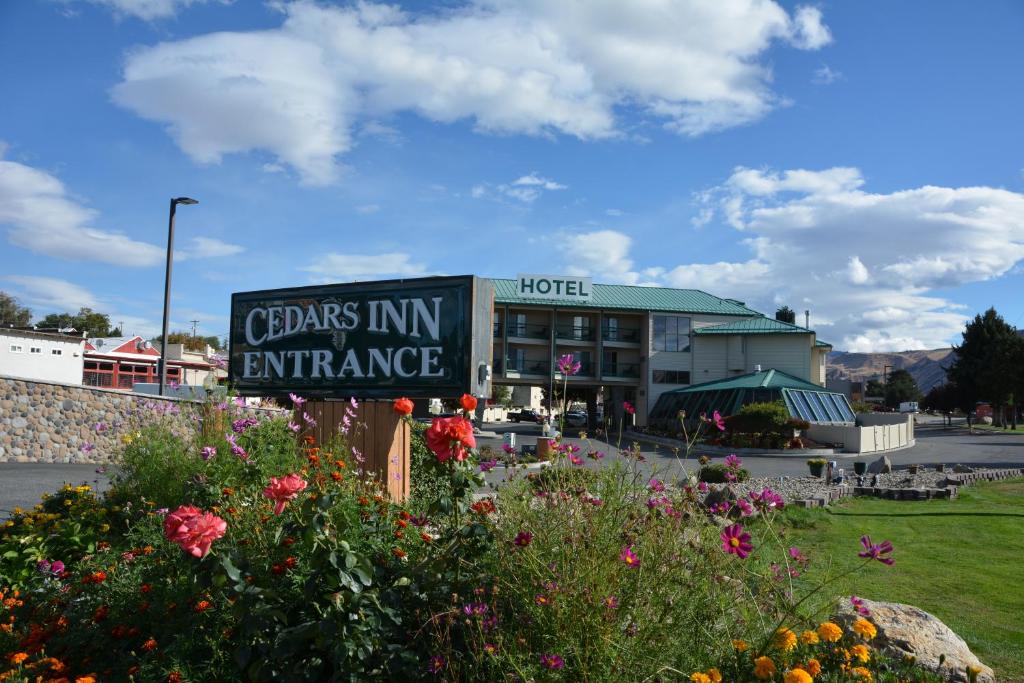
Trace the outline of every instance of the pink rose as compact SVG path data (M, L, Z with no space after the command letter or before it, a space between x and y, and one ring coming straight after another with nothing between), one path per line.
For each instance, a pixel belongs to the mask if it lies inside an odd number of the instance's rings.
M202 511L192 506L182 506L167 515L164 521L164 532L167 539L177 544L186 552L196 557L203 557L209 552L212 542L224 536L227 526L226 521L212 513Z
M299 492L303 491L309 484L298 475L294 473L280 478L271 477L269 485L265 488L263 492L265 496L275 501L274 513L278 515L282 513L288 501L293 500L298 496Z

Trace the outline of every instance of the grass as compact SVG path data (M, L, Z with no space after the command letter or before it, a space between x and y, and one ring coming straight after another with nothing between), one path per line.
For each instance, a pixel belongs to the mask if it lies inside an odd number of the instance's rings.
M975 430L982 431L1005 433L1014 434L1024 434L1024 424L1018 424L1016 431L1008 427L1002 427L990 425L978 424L971 425Z
M857 565L858 538L867 533L876 543L889 538L895 546L896 564L890 568L877 563L834 584L835 596L855 594L869 599L912 604L938 617L965 640L976 656L994 669L998 680L1024 682L1024 478L964 487L958 500L918 502L851 498L828 509L793 509L786 511L787 540L817 558L831 557L837 571Z

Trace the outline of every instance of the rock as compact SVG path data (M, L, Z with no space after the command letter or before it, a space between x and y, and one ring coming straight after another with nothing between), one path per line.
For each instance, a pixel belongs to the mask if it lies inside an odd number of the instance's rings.
M892 465L890 459L886 456L882 456L877 460L868 465L867 472L873 474L888 473L892 472Z
M974 469L968 466L960 464L958 464L953 467L953 473L973 473Z
M963 683L968 682L967 667L974 667L981 670L977 680L983 682L995 681L994 672L974 655L963 640L936 617L914 606L897 603L877 602L865 599L864 606L871 612L868 618L877 628L877 637L870 644L896 660L911 655L923 667L938 674L948 681ZM844 601L838 619L847 629L858 616L850 605ZM941 666L939 660L944 654L944 660Z

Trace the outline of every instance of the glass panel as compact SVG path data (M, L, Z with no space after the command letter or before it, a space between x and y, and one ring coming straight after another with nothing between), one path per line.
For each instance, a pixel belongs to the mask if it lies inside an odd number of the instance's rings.
M677 350L681 352L688 352L690 349L689 337L690 329L690 319L681 317L677 319L677 329L678 341Z
M666 333L666 316L654 316L653 329L654 329L653 350L663 351L666 350L666 345L665 341Z

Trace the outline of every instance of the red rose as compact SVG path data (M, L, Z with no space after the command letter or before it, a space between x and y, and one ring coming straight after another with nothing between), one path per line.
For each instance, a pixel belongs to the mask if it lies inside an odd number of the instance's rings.
M434 452L440 462L444 462L453 457L458 461L464 460L468 454L467 448L474 448L476 444L471 423L463 417L454 417L450 418L435 418L425 433L428 447Z
M413 403L410 399L403 397L394 400L393 407L395 412L401 415L410 415L413 409Z
M478 403L476 398L469 394L463 394L460 400L461 405L464 410L468 412L473 412L476 408Z

